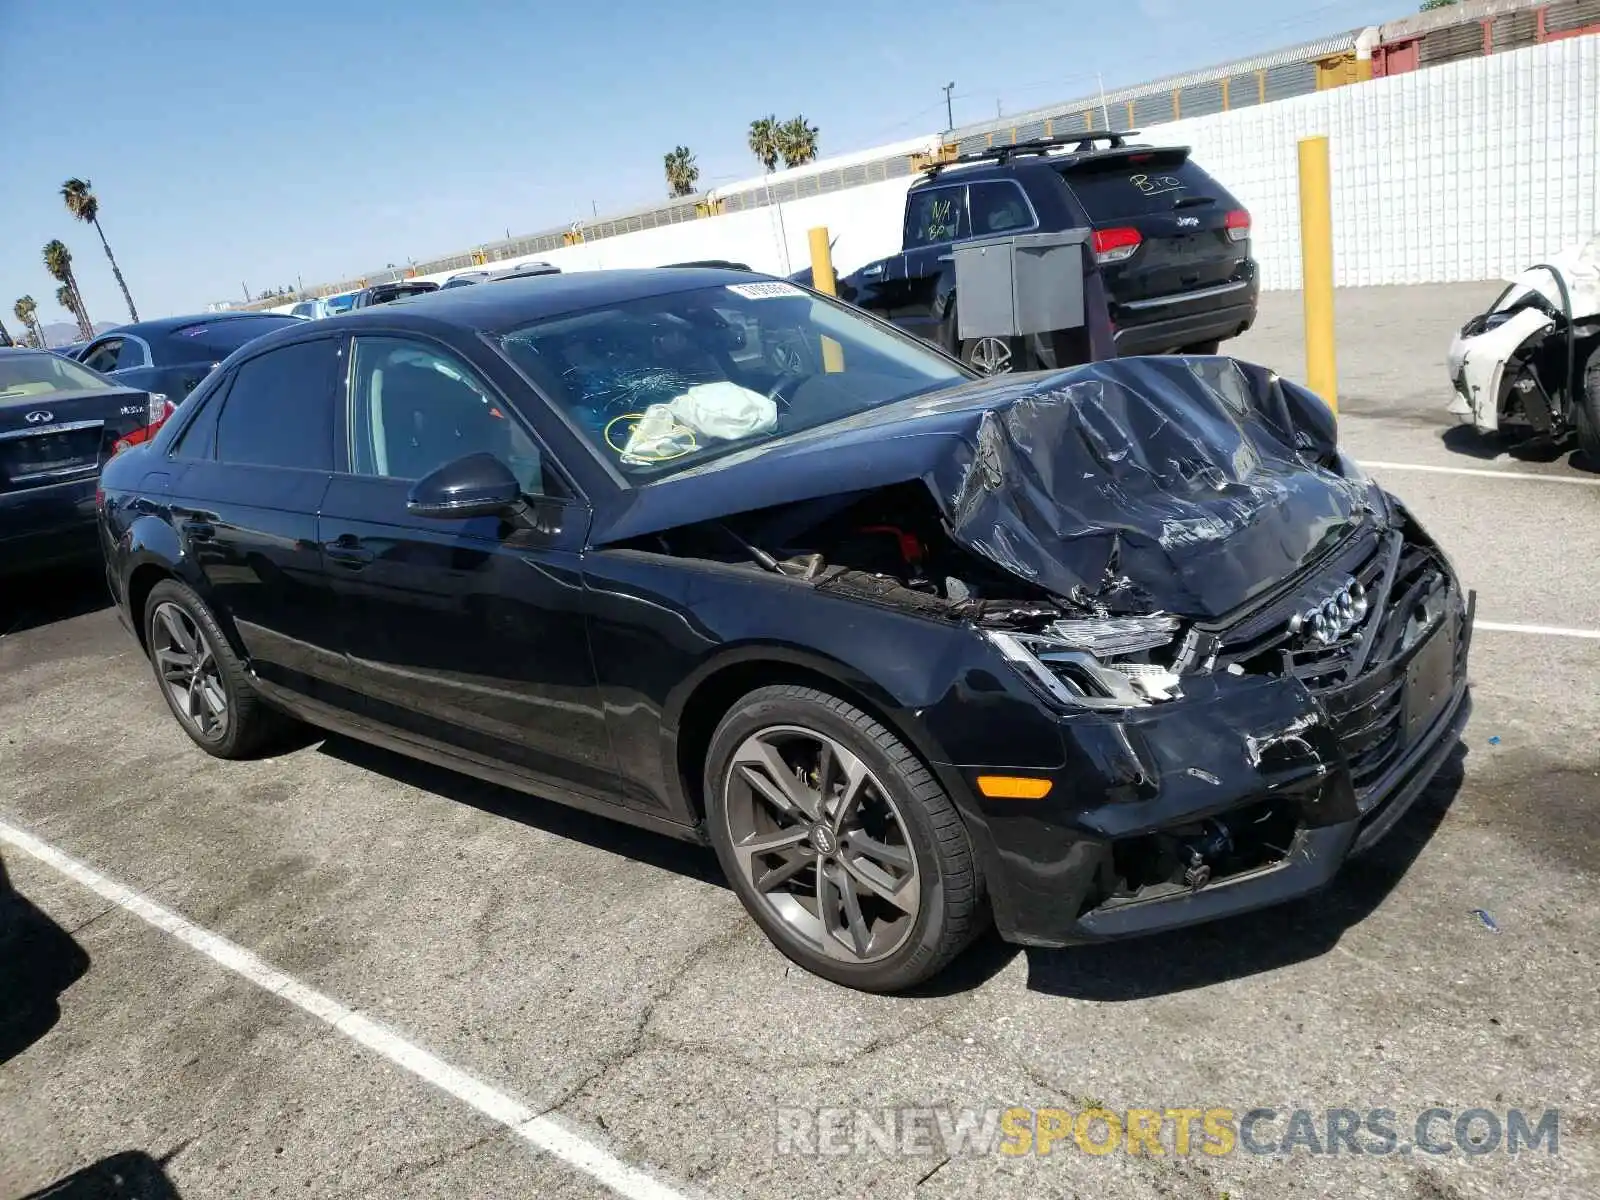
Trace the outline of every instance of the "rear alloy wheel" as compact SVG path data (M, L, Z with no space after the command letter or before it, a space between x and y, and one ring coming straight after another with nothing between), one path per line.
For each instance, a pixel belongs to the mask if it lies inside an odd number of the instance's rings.
M726 716L713 739L706 772L711 837L725 870L746 908L783 953L815 973L859 989L889 992L910 986L940 970L982 927L981 887L964 827L944 791L911 752L882 725L841 699L807 688L785 685L754 691Z
M166 601L153 608L151 619L151 655L174 712L191 736L203 741L220 740L226 736L230 711L227 692L215 654L205 636L191 616L174 601Z
M249 682L245 668L231 648L210 610L194 591L181 582L169 579L158 583L149 593L144 612L147 651L164 696L178 723L195 743L216 757L235 759L253 756L288 724L287 720L266 706Z
M988 336L964 341L962 349L962 360L981 375L995 375L1009 373L1015 369L1014 353L1010 339L996 336Z

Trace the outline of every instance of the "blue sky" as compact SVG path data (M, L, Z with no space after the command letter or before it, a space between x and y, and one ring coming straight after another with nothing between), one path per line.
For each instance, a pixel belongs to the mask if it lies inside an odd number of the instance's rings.
M1092 93L1097 70L1111 88L1407 14L1409 0L987 0L821 0L704 5L628 0L493 2L489 0L274 0L270 3L97 0L0 0L0 317L23 292L37 298L44 320L64 320L39 251L54 236L69 243L92 319L127 319L93 230L70 221L56 190L72 174L90 178L102 204L102 222L143 316L175 313L265 287L322 281L568 222L664 197L661 155L681 142L697 152L703 186L757 173L743 140L752 117L801 113L820 128L824 156L943 128L943 84L954 79L956 124Z

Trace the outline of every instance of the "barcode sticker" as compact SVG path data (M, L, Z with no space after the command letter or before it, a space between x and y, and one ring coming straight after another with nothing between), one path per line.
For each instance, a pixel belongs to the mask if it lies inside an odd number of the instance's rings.
M726 285L728 291L751 300L806 295L801 289L787 282L769 281Z

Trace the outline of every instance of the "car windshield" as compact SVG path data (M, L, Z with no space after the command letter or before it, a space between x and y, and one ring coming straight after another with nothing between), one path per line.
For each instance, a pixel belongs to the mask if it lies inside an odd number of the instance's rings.
M903 399L964 382L970 377L954 362L840 304L779 281L753 281L662 294L540 321L502 337L505 353L563 410L609 463L639 482Z
M79 390L106 390L115 386L92 371L57 355L39 352L6 353L0 353L0 400Z
M355 298L355 293L327 298L326 309L330 315L346 312L351 308Z

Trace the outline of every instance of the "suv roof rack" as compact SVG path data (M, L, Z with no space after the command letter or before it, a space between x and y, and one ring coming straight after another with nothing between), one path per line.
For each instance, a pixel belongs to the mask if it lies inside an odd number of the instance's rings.
M1087 153L1095 150L1097 142L1106 142L1106 149L1123 149L1127 144L1127 139L1138 134L1139 130L1090 130L1082 132L1062 135L991 147L958 155L949 161L932 164L922 172L926 178L934 178L942 171L951 167L991 161L1003 166L1013 157L1027 155L1041 155L1070 146L1074 153Z

